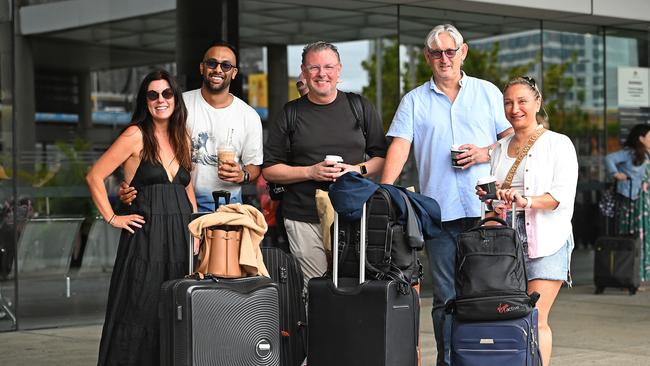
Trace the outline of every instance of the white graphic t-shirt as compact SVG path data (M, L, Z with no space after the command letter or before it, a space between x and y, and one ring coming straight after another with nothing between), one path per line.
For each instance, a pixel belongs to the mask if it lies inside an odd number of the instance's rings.
M241 185L223 181L218 177L217 160L217 151L220 146L224 146L227 142L228 135L232 134L231 143L236 151L236 161L243 166L251 164L256 165L261 165L263 161L262 134L262 127L260 117L253 109L240 99L233 95L233 102L226 108L215 108L208 104L202 96L200 89L183 92L183 98L188 111L187 125L192 138L192 158L193 168L191 173L199 211L204 212L214 210L214 202L211 193L216 190L227 190L231 192L231 203L241 202Z

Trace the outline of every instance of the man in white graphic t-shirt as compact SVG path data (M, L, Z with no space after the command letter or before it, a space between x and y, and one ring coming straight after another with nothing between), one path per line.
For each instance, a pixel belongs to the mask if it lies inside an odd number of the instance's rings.
M203 83L201 88L182 93L188 112L187 124L192 141L192 156L193 168L191 174L199 211L203 212L215 210L212 192L216 190L230 190L232 203L241 202L241 186L256 179L260 173L260 166L263 162L262 127L260 118L254 109L229 92L230 83L238 74L236 49L226 42L216 42L209 47L203 57L200 67ZM120 192L120 199L126 203L130 203L137 193L133 187L124 188L124 183ZM234 150L234 159L218 162L218 151L226 148Z

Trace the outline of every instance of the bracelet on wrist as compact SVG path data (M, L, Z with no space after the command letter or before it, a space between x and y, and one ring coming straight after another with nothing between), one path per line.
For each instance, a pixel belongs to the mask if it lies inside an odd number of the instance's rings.
M108 219L108 224L111 225L113 224L116 217L116 216L117 215L113 214L110 219L109 221Z
M527 201L525 207L526 209L530 209L532 207L532 203L533 201L532 197L529 196L527 197L526 198Z

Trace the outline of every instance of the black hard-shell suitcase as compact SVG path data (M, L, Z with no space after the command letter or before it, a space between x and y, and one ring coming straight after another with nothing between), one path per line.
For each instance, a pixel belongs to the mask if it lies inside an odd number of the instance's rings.
M594 293L598 294L602 293L606 287L615 287L628 289L630 295L635 295L641 283L640 274L641 251L642 243L639 235L610 235L606 234L607 235L597 238L595 245L594 262L594 281L596 288ZM625 205L621 204L617 204L617 209L621 209ZM608 232L610 224L605 225ZM632 192L631 183L630 185L630 197Z
M365 215L366 207L364 204L360 230L361 240L359 279L350 285L338 287L339 283L338 272L338 237L333 237L333 279L322 277L310 279L308 286L309 296L308 317L309 321L308 344L308 366L356 366L361 365L384 366L414 366L418 364L417 354L419 325L419 297L415 289L392 280L375 280L365 281L365 256L366 234ZM334 230L338 232L338 215L335 215Z
M261 276L240 278L217 278L209 276L202 280L189 278L167 281L162 285L159 307L161 353L160 358L162 366L280 366L279 306L277 285L270 278ZM188 269L191 274L194 270L193 246L190 244L188 252L190 265Z
M594 280L597 294L602 293L606 287L612 287L627 288L630 294L634 295L637 291L640 285L640 281L641 241L638 235L631 235L627 236L604 236L598 238L595 245L594 262Z
M265 265L271 277L278 286L279 291L280 319L281 366L300 366L307 354L307 338L305 298L303 294L304 280L300 266L293 256L279 248L271 247L261 247Z

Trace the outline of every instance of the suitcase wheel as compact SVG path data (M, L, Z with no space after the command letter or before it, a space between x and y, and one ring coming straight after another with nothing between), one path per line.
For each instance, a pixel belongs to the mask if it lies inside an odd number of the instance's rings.
M596 288L594 292L596 294L602 294L604 291L604 287L600 286L596 286Z
M630 296L635 295L638 289L637 287L630 287L629 290L629 294Z

